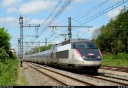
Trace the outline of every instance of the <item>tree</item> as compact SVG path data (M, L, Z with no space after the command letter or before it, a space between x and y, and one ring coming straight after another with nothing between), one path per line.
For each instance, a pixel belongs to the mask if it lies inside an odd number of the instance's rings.
M10 43L9 43L11 38L8 32L6 32L8 31L3 28L0 28L0 59L5 59L5 57L9 56L10 50Z
M97 33L98 32L94 32L93 36L97 35L96 36L96 37L92 39L93 43L94 41L96 45L100 50L101 48L101 51L108 52L116 54L120 52L124 52L126 51L125 47L126 49L126 38L127 38L128 40L128 10L121 10L121 12L118 16L113 19L109 20L111 21L105 25L103 25L102 28L101 26L99 30L101 31ZM127 31L122 31L125 30ZM124 37L125 37L126 37L125 39Z
M50 44L47 46L40 46L40 52L44 52L43 51L51 49L51 48L53 45L54 44ZM39 47L35 47L37 48L34 48L31 50L25 53L27 55L37 53L39 52Z

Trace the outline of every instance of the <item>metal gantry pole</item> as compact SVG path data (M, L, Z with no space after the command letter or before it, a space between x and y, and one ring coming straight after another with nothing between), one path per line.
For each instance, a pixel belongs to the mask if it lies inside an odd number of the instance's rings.
M22 63L23 59L23 27L36 27L38 29L39 26L40 28L40 24L38 25L32 25L30 24L23 26L23 18L20 14L19 22L20 26L20 45L19 43L20 47L20 57L19 55L20 62L20 66L23 67Z
M20 28L20 45L19 43L20 47L20 66L23 67L22 63L23 57L23 17L20 16L19 20Z
M72 38L71 25L71 17L69 17L68 20L68 39L71 39Z
M69 17L68 20L68 26L48 26L53 28L56 27L54 28L59 27L68 27L68 38L69 40L72 39L72 30L71 32L72 28L73 27L84 27L89 28L93 28L93 26L75 26L71 26L71 17Z

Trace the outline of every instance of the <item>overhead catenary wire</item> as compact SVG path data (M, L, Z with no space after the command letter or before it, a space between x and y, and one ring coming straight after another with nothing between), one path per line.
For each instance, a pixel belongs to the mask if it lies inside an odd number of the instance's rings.
M89 20L88 19L85 19L86 20L80 21L79 23L81 23L81 25L87 24L85 24L97 18L100 16L108 12L111 10L127 2L128 0L122 0L122 1L120 1L115 4L109 7L110 7L102 11L99 12L99 13L95 14L89 18ZM84 22L83 21L84 21ZM82 22L83 22L83 23Z
M127 2L128 2L128 0L122 0L116 3L116 4L109 7L108 8L101 11L93 15L89 18L85 19L80 22L83 24L80 25L83 25L93 20L106 13L113 9L114 9L119 6ZM82 22L83 22L84 23L82 23Z
M91 13L109 1L109 0L106 0L101 3L93 7L94 7L82 13L82 14L79 15L74 18L78 18L78 19L74 19L75 21L79 21L79 19ZM79 18L78 17L79 17ZM74 23L74 22L73 23ZM79 23L80 23L80 22Z
M74 0L69 0L65 1L64 5L61 7L59 11L55 14L54 18L50 21L49 22L43 29L44 30L40 31L40 34L38 35L39 37L47 30L49 25L53 23L61 14L66 8L66 7L70 5L70 3ZM35 42L35 39L34 40Z

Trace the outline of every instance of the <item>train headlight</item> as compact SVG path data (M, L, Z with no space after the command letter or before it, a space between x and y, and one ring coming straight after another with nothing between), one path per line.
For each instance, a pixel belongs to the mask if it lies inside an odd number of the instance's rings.
M83 58L86 58L84 55Z
M101 58L99 55L98 58Z

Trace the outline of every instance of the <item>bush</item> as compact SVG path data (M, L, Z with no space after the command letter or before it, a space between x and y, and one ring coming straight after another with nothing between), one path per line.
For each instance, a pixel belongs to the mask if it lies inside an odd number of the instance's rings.
M117 57L119 57L119 59L128 59L128 54L123 53L119 53L118 52Z
M0 86L15 86L16 84L17 77L18 65L18 61L13 59L10 59L10 58L6 60L6 65L5 63L1 63L0 61Z
M6 52L4 48L2 48L4 47L0 48L0 60L1 62L5 62L6 58L9 56Z
M102 63L103 66L111 66L124 67L128 68L128 54L122 53L118 53L117 55L107 54L103 54Z

